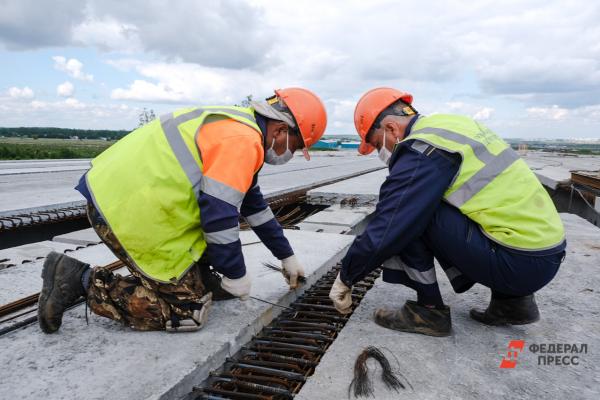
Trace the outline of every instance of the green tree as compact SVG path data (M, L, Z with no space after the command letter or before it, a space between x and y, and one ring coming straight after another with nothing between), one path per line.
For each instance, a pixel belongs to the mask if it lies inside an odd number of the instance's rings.
M151 109L144 108L142 111L139 115L139 120L138 127L142 127L156 118L154 111Z
M242 107L248 107L250 106L250 102L253 101L253 96L252 94L248 94L241 102L241 104L234 104L235 106Z

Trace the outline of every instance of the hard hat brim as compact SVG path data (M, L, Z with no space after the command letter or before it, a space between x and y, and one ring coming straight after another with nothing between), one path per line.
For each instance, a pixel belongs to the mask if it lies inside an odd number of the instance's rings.
M266 102L253 101L249 104L256 112L268 118L275 120L281 121L285 123L292 128L296 128L296 124L293 119L289 114L277 110Z
M373 152L376 148L363 140L360 145L358 150L359 154L363 155L367 155Z

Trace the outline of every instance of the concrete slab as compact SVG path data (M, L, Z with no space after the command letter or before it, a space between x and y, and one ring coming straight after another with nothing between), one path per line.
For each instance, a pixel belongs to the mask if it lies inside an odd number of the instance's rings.
M28 160L26 161L8 161L0 162L0 213L22 209L42 207L52 204L74 203L83 200L80 194L73 189L90 160ZM355 152L339 151L335 152L312 152L312 161L306 162L301 156L294 157L289 163L282 166L265 165L259 176L259 183L265 195L276 195L296 187L302 187L363 170L382 166L376 155L357 157ZM553 189L570 178L569 170L600 170L600 156L569 156L540 152L529 152L523 157L545 185ZM375 183L375 189L366 189L369 194L378 189L381 181ZM362 185L370 185L367 181Z
M317 232L322 232L346 234L357 234L357 229L363 225L368 216L374 211L374 207L342 207L339 205L334 205L309 217L297 225L299 229Z
M21 264L8 268L0 269L0 304L6 304L17 300L23 297L39 292L42 284L41 273L43 263L48 252L53 250L58 251L58 249L46 248L46 252L38 259L32 262ZM70 256L92 265L105 265L118 260L109 249L104 245L95 245L66 253ZM52 242L48 242L72 248L76 246Z
M373 366L371 373L376 399L418 398L423 399L471 399L475 398L498 399L572 399L598 399L600 392L600 306L598 294L600 279L597 268L600 263L600 229L579 217L568 214L561 214L567 230L568 254L556 278L536 295L542 316L540 321L530 325L506 327L488 327L471 320L468 315L470 307L486 307L489 300L489 289L479 285L461 295L454 294L439 266L437 271L443 296L452 309L453 335L447 338L436 338L387 330L373 323L372 314L377 308L399 306L407 299L415 299L414 291L402 286L384 283L379 279L323 358L315 373L295 399L336 399L347 398L347 389L352 377L352 369L357 356L365 347L371 345L385 349L391 362L404 374L414 388L398 393L388 391L380 379L380 369ZM538 365L538 355L529 350L531 345L558 343L587 344L588 352L584 354L568 354L579 356L579 366ZM518 357L518 365L513 369L499 369L501 358L506 355L509 340L525 340L525 349Z
M258 331L280 312L278 308L253 300L245 301L232 300L218 303L213 307L207 326L203 330L193 333L169 334L162 332L135 332L105 318L91 316L89 326L85 322L83 307L78 307L66 313L60 333L46 336L35 325L0 337L0 350L4 367L0 372L0 392L7 398L31 399L36 398L70 399L74 398L97 399L113 398L124 399L179 398L190 391L193 385L202 381L210 371L220 365L226 357L233 354ZM312 232L286 231L287 236L308 273L308 285L312 284L327 268L340 259L354 237L344 235L316 234ZM275 261L263 245L249 245L244 247L244 257L254 282L251 295L273 302L288 304L297 297L297 293L289 291L281 275L262 266L261 261ZM251 244L253 233L247 232L248 236ZM324 240L329 246L321 246Z
M540 170L534 170L534 172L542 184L547 187L554 190L561 186L566 186L570 184L571 179L571 175L569 171L561 168L551 167L546 167Z
M41 287L41 269L48 252L53 251L65 252L67 254L91 265L105 265L118 260L104 244L92 245L86 247L65 243L46 241L0 251L0 256L4 252L11 252L12 255L19 254L32 260L30 262L13 264L9 268L0 269L0 304L5 304L40 291ZM261 243L254 233L250 231L242 231L240 235L241 242L244 246ZM5 261L3 265L8 265L9 261ZM126 270L121 274L129 274ZM20 249L20 253L15 252Z
M37 260L44 259L47 253L51 251L63 252L66 250L75 250L77 246L76 244L55 242L51 241L44 241L1 250L0 251L0 269L25 263L29 263Z
M20 174L0 175L0 212L39 207L51 204L71 203L84 200L83 196L74 189L84 171L79 170L77 171L45 172L26 174Z
M90 168L89 162L87 165L73 166L64 166L44 167L22 168L8 169L4 169L0 170L0 175L17 175L24 174L56 172L73 171L85 171Z
M311 223L300 223L296 225L300 230L321 233L350 234L351 228L347 226L339 225L309 224Z
M0 175L46 172L58 172L72 170L87 170L90 166L90 159L57 159L55 160L16 160L0 161Z
M380 186L388 175L388 169L381 170L350 179L345 180L334 184L321 187L308 192L308 202L314 204L324 204L328 205L335 204L339 204L357 206L373 206L377 203Z
M358 157L354 152L312 152L311 161L307 162L302 156L295 157L288 163L281 166L265 165L260 173L258 182L265 196L275 196L283 193L305 188L309 186L322 183L334 179L348 176L363 171L371 169L379 169L383 167L378 157Z
M343 225L352 227L361 222L365 216L373 212L374 208L370 207L343 208L338 205L328 208L305 219L303 222L308 223L315 223L329 225Z
M101 243L101 240L93 228L89 228L83 230L77 231L62 235L56 236L52 239L55 242L57 242L69 244L82 245L84 246L92 244L97 244Z
M600 157L596 156L552 153L529 151L523 158L545 186L554 190L560 186L569 185L571 176L570 170L600 170Z
M90 160L72 160L67 164L66 160L52 161L24 161L0 162L0 214L17 214L16 210L46 208L51 204L56 208L63 206L70 206L85 199L74 189ZM382 166L377 157L358 157L355 152L338 151L340 152L313 152L310 163L299 156L294 157L289 163L279 166L265 164L259 175L259 183L265 196L274 196L288 191L305 187L339 177Z

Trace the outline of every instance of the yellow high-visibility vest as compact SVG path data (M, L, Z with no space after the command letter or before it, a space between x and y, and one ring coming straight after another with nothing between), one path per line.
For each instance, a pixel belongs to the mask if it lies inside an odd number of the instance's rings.
M86 176L88 187L96 207L117 238L136 268L144 275L158 282L177 282L200 258L207 246L201 226L198 198L208 180L203 180L203 164L196 145L195 136L208 116L218 116L235 120L248 125L263 136L255 121L253 109L238 107L215 107L183 109L163 116L135 130L92 160L92 167Z
M435 115L419 118L413 126L411 134L402 141L416 139L452 153L460 153L462 160L459 171L444 195L444 200L457 208L469 218L479 224L484 234L497 243L510 248L533 251L551 248L561 244L565 238L564 227L552 200L537 178L526 164L510 146L491 130L470 118L456 115Z

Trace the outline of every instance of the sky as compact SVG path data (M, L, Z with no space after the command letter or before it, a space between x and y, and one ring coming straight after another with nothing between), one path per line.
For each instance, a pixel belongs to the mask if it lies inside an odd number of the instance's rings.
M153 109L157 115L187 106L239 104L249 93L257 100L272 95L273 89L296 86L305 87L319 95L326 105L328 116L327 134L354 134L353 111L358 98L369 89L385 86L413 93L415 108L424 114L447 113L468 115L484 123L505 138L600 138L600 2L563 0L477 1L347 1L185 0L169 1L143 0L0 0L0 126L48 126L91 129L134 129L142 108Z

